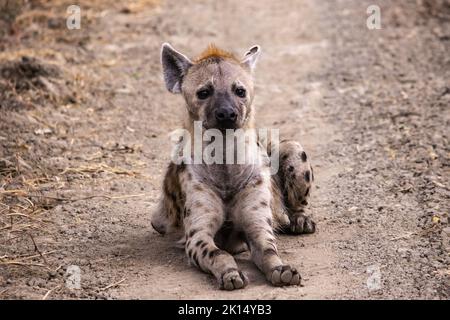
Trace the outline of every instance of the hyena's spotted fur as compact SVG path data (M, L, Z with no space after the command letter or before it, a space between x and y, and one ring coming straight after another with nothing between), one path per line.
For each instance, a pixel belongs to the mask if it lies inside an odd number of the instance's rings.
M152 225L161 235L176 229L184 231L182 242L190 262L216 277L222 289L230 290L242 288L248 283L246 276L240 271L232 255L248 249L254 262L272 284L278 286L299 284L301 277L296 269L283 263L279 256L274 232L287 232L297 234L315 232L315 223L303 213L307 205L314 176L307 154L299 143L292 141L281 141L279 145L280 157L280 166L277 174L271 176L267 160L267 150L261 150L266 159L261 165L197 164L178 164L170 163L163 182L163 194L152 217ZM217 128L221 130L240 128L254 130L253 121L254 112L252 107L253 93L252 71L260 52L258 45L252 48L241 61L232 55L212 46L194 62L165 43L162 50L162 61L166 85L169 91L183 94L187 108L185 128L192 131L194 121L202 121L204 129Z

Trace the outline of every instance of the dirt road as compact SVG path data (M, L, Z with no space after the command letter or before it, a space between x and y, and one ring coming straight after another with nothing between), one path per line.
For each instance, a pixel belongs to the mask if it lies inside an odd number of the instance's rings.
M450 90L449 21L418 15L415 3L401 4L381 0L382 30L369 30L366 26L368 1L316 1L312 0L185 2L168 0L138 12L105 11L98 23L86 31L88 38L75 62L65 61L97 77L96 87L89 87L91 100L54 110L44 118L55 127L69 127L63 140L51 134L36 138L65 144L63 151L41 158L65 169L88 164L127 168L126 175L106 170L73 175L59 190L45 190L49 193L70 198L74 201L62 201L44 214L51 222L46 233L37 233L34 239L42 252L56 251L45 258L56 272L34 267L7 266L0 273L0 294L7 298L45 298L236 299L446 298L449 294L448 216L449 212L449 157L448 139ZM282 138L299 139L311 155L317 181L309 208L318 224L318 233L306 236L279 236L279 251L286 262L299 268L304 280L302 287L276 288L269 286L244 253L238 257L238 263L249 276L250 284L246 289L233 292L219 291L211 277L189 266L182 250L175 248L173 238L160 236L150 228L149 213L159 194L162 178L170 153L169 133L179 127L183 99L165 92L159 62L159 49L163 41L194 57L210 42L242 54L253 44L259 44L263 51L256 73L256 101L259 127L279 128ZM81 268L81 290L71 290L65 287L65 273L70 264Z

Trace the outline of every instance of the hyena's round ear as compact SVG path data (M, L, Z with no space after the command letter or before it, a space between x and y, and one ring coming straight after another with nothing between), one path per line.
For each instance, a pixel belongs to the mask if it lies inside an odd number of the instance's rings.
M261 49L259 45L254 45L256 46L251 47L245 55L241 63L252 71L255 67L258 60L259 56L261 52Z
M170 92L175 93L181 93L181 86L183 77L186 75L187 71L193 64L189 58L177 51L170 45L167 43L163 43L161 51L161 62L163 70L164 79L166 87Z

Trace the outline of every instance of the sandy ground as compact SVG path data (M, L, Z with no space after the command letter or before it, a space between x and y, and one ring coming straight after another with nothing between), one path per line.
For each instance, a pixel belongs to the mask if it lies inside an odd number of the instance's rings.
M34 147L26 149L39 154L39 162L54 168L60 184L39 191L60 198L38 218L49 220L44 232L38 229L31 231L39 251L50 254L28 260L44 266L0 264L0 298L175 299L381 299L395 298L418 299L446 299L450 294L448 236L450 150L448 146L450 87L450 20L418 14L416 4L380 1L383 30L366 29L366 10L371 1L315 1L311 0L257 1L184 2L168 0L136 12L108 10L87 30L76 31L83 43L57 43L52 48L63 53L60 59L74 70L92 75L96 84L83 86L87 97L58 107L45 107L36 122L36 109L2 110L2 121L7 124L28 122L29 128L12 130L6 124L0 133L4 157L13 153L7 137L17 137ZM213 278L189 266L182 250L175 248L173 238L160 236L149 225L149 213L159 194L163 175L170 153L169 133L179 127L182 99L165 91L158 61L161 42L169 42L176 48L195 57L210 41L241 54L254 43L264 50L256 72L256 101L259 127L280 128L282 138L298 139L308 151L315 169L316 183L309 209L318 224L318 233L306 236L279 236L278 244L282 259L300 270L304 281L301 287L274 288L269 286L244 253L236 258L251 282L246 289L233 292L219 291ZM15 257L35 248L29 237L16 239L11 231L2 238L0 258ZM67 270L73 264L81 269L81 289L71 290L66 287ZM123 172L107 170L81 170L87 166L105 166L125 168ZM32 40L15 45L35 49L40 45ZM7 220L3 220L2 232L9 232ZM44 128L55 128L48 132L35 130Z

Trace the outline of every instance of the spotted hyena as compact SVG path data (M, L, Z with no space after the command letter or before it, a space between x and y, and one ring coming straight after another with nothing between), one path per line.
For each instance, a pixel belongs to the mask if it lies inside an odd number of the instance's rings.
M261 162L240 164L170 163L163 182L163 194L152 216L152 227L161 234L176 230L183 232L182 244L191 263L214 276L222 289L231 290L245 287L249 281L236 264L233 255L249 249L253 262L264 274L269 282L276 286L299 285L301 278L296 269L282 262L277 250L275 233L314 233L316 224L303 212L308 202L314 176L307 154L298 142L286 140L279 142L279 171L271 175L267 159L272 148L263 145L256 139L246 143L255 143ZM192 133L195 121L200 121L203 129L216 129L222 132L228 129L244 129L250 132L256 132L254 125L255 108L251 105L254 97L253 71L260 53L260 46L254 46L240 60L230 53L211 45L195 60L190 59L167 44L163 44L161 58L165 83L168 90L173 93L181 93L185 102L184 128Z

